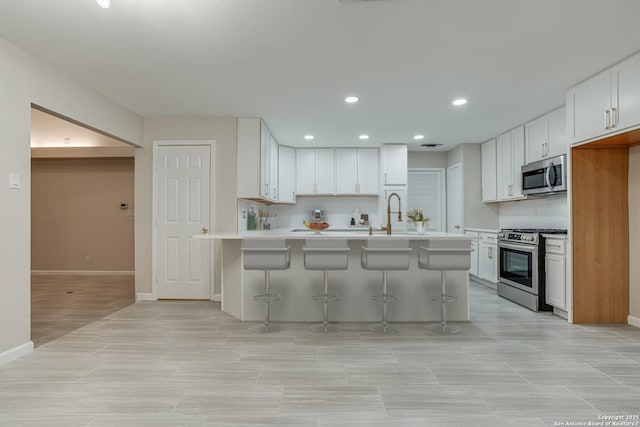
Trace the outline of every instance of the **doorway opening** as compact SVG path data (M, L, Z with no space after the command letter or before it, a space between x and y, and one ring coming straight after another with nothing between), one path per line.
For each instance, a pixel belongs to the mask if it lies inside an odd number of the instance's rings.
M135 302L134 261L134 147L36 106L31 108L31 339L37 347L112 313Z

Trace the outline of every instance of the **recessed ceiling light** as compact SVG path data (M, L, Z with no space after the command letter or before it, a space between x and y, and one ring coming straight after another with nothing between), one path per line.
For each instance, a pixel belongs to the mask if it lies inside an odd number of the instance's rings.
M304 136L304 139L307 140L312 140L315 138L313 137L315 136L308 134Z
M102 8L109 8L111 4L110 0L96 0L97 4Z
M424 135L420 134L418 134L413 137L415 141L416 140L422 140L424 139Z
M364 140L365 140L369 139L369 135L363 134L359 136L359 139Z
M348 103L354 103L358 102L359 98L355 96L349 96L345 98L345 102Z
M460 99L456 99L451 103L455 106L461 106L466 104L467 103L467 99L463 98L458 98Z

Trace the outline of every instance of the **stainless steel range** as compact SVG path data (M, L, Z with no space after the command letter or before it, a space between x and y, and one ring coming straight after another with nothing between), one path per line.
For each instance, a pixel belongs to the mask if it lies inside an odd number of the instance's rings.
M545 303L545 266L544 239L543 234L566 234L566 230L552 229L504 229L498 233L498 248L499 252L498 265L498 272L499 280L497 289L499 295L534 311L551 311L552 307Z

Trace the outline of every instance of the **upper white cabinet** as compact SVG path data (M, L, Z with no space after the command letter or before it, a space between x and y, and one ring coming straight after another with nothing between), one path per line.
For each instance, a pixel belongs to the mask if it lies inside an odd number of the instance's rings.
M335 176L334 149L296 149L296 191L297 195L331 195L335 194Z
M378 149L372 148L363 149L355 148L347 149L335 149L336 167L336 194L343 195L378 195L379 168L378 167Z
M295 149L287 146L279 146L278 151L278 203L295 203L295 193L296 189L295 185L296 179L295 156Z
M566 110L564 106L530 122L525 125L526 143L526 151L525 162L530 163L545 158L558 156L567 152L568 144L568 138L566 130Z
M238 154L237 181L237 197L242 198L263 200L276 203L278 196L278 145L262 120L258 118L238 118L237 123L237 150Z
M496 172L497 190L497 199L502 201L520 198L524 197L522 193L521 167L524 163L525 151L525 133L524 128L522 126L497 137L496 142L496 150L497 168Z
M567 93L567 120L568 133L572 143L581 142L640 125L640 103L638 99L640 91L640 55L636 55L570 89Z
M380 150L382 159L383 185L407 185L407 146L398 144L390 144L388 145L383 145Z
M482 198L483 202L493 202L497 200L497 178L496 174L497 170L496 145L496 139L493 139L482 144L481 157L482 155Z

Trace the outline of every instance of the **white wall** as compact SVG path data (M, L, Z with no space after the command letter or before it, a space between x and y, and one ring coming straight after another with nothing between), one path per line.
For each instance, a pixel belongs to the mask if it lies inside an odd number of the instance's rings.
M630 234L629 238L630 246L629 254L630 264L630 305L629 309L630 315L640 320L640 264L637 262L640 258L640 145L630 149L629 156L629 178L628 182L629 186L629 230Z
M568 229L568 211L567 198L566 194L558 194L541 198L519 201L503 202L499 204L500 208L500 228L543 228L564 229Z
M152 237L152 214L153 144L154 140L215 140L215 164L213 168L215 176L214 195L215 199L214 214L215 224L210 227L212 231L236 231L236 216L237 212L236 193L236 117L162 117L160 118L149 118L144 120L144 140L142 148L136 149L135 188L136 209L135 234L135 257L136 293L152 293L152 264L151 259ZM220 242L215 242L213 246L214 265L213 272L215 292L220 289L220 261L221 251Z
M0 182L6 183L0 187L0 204L3 208L3 219L0 223L0 235L3 241L0 247L0 270L2 274L0 281L0 363L11 359L11 349L23 348L30 343L30 120L32 103L39 105L136 144L142 143L142 118L98 93L79 84L47 64L31 56L4 40L0 38L0 80L2 84L2 95L0 99ZM20 174L22 186L20 190L8 189L8 173Z

